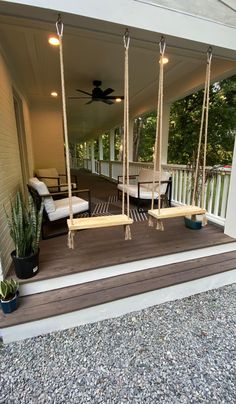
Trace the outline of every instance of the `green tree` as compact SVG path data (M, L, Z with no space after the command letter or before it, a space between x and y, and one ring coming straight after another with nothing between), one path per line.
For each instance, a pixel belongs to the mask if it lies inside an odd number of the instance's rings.
M156 127L156 114L153 112L148 114L144 115L136 120L134 128L136 135L136 137L139 136L139 139L136 138L136 143L138 143L138 161L148 162L153 160L153 153L155 141Z
M236 125L235 103L236 83L236 75L220 82L214 83L210 89L210 101L207 150L207 165L224 164L230 164L232 161L232 156ZM168 155L168 162L178 164L190 164L193 154L197 147L202 108L203 90L198 92L173 103L171 110L170 119L169 144Z

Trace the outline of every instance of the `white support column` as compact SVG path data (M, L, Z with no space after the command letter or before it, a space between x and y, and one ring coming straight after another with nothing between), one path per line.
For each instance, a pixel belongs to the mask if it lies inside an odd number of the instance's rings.
M129 123L129 161L133 162L133 132L134 124L134 120L131 120Z
M116 160L115 159L115 146L114 148L115 142L115 130L113 129L110 130L109 140L110 148L109 147L110 152L110 156L109 160L112 161Z
M227 212L226 216L224 233L229 236L235 238L236 238L236 216L235 212L236 202L236 139L235 141L233 159L231 175L229 191L227 208Z
M95 168L95 164L94 149L94 141L92 141L91 144L91 167L92 173L95 173L96 172Z
M99 160L103 160L103 142L102 135L100 135L98 140L99 144Z
M169 128L170 110L171 105L169 104L164 104L163 107L163 127L162 146L162 164L167 164L168 150L168 146Z

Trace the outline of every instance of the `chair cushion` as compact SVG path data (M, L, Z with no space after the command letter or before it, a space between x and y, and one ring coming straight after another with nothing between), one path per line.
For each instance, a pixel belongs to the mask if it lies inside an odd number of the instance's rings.
M128 185L125 185L125 193L127 193L127 188L130 188L129 189L129 194L131 197L138 198L138 186L136 185L129 185L129 187L126 186ZM151 191L144 187L140 187L140 198L143 199L152 199L152 191ZM118 188L121 192L123 190L123 186L122 184L118 184ZM158 192L155 191L154 194L154 199L158 198Z
M138 182L152 181L153 179L153 170L149 169L142 168L139 173L138 178ZM155 172L155 180L158 180L159 178L159 172Z
M141 184L142 187L147 189L151 191L153 186L152 181L153 183L153 170L149 169L141 169L139 174L138 181L139 182L144 182L148 181L152 183L148 184ZM161 180L164 181L168 181L170 176L170 173L166 171L162 171L161 176ZM159 181L160 175L159 171L156 171L154 174L154 179L155 181ZM169 184L162 184L161 187L161 194L164 194L166 191L167 185ZM155 190L158 190L158 184L159 183L155 184Z
M62 198L64 199L56 200L54 201L55 209L55 211L48 214L49 220L52 221L67 217L69 217L69 198ZM87 201L78 197L74 196L72 198L72 206L73 214L77 214L88 210L89 209L89 205Z
M48 189L45 183L41 181L37 180L39 179L35 177L29 179L29 185L37 191L40 196L42 196L49 193ZM48 214L55 211L55 208L53 198L49 196L50 197L44 197L43 200L45 209L47 213Z
M54 178L59 178L59 176L58 172L56 168L44 168L40 169L36 169L35 171L36 175L40 178L41 176L43 180L48 187L53 187L58 185L58 181ZM55 179L43 178L45 177L52 177Z
M56 168L45 168L43 169L36 169L35 172L37 176L40 180L40 177L42 177L42 179L47 186L51 188L49 189L53 192L57 192L58 190L58 182L57 178L59 179L60 177ZM59 191L67 191L68 189L68 183L61 183L59 180ZM72 183L72 189L76 189L77 188L77 184L76 183ZM53 177L52 179L48 178L43 178L46 177Z

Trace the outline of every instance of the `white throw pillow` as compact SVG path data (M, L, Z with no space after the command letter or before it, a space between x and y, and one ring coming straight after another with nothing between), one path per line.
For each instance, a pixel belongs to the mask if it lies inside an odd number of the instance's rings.
M48 188L44 182L40 181L35 177L29 179L29 185L33 187L38 193L41 196L48 194L49 194ZM48 214L55 211L55 207L53 199L50 195L49 197L44 197L44 203L45 209Z

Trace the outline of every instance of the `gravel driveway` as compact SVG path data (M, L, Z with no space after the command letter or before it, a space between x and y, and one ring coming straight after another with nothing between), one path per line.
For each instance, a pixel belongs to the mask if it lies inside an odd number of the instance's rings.
M0 403L10 404L39 403L147 403L208 403L227 404L236 402L236 392L235 321L235 284L178 301L167 303L117 318L83 326L1 346L0 377L1 390Z

